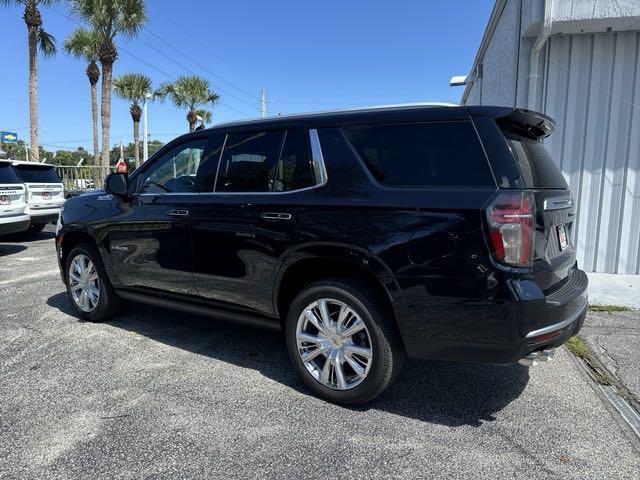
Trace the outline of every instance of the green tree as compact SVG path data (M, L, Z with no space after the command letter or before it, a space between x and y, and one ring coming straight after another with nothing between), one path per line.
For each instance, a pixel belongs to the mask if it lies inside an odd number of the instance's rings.
M99 54L102 73L101 108L102 154L102 166L109 166L109 137L111 113L111 94L113 65L117 58L117 49L115 41L117 36L134 37L138 34L147 21L145 0L71 0L72 9L76 16L85 21L100 37Z
M139 124L142 113L142 109L140 105L144 100L147 93L151 92L152 87L150 78L144 75L140 74L129 73L114 79L114 93L119 97L130 102L130 112L133 122L133 134L135 150L134 155L136 168L140 166L139 141Z
M96 62L99 58L100 35L95 31L82 28L78 28L65 40L64 47L67 53L77 58L85 60L88 64L86 72L90 85L91 104L92 110L93 142L93 148L94 164L99 165L98 114L97 91L97 85L100 75L100 70Z
M38 7L49 6L57 0L0 0L0 5L5 6L15 5L24 6L23 18L27 27L28 35L29 69L28 91L29 93L30 137L31 159L35 161L39 161L38 126L37 80L37 57L39 52L45 57L55 55L56 51L55 41L54 37L45 31L42 24L42 17Z
M208 104L214 105L219 100L219 96L211 89L207 80L194 75L195 76L183 76L179 77L173 82L163 84L160 88L158 92L159 97L163 99L168 96L175 105L179 108L187 108L188 112L186 117L189 127L190 132L194 131L197 120L198 112L204 113L203 119L206 118L210 123L211 119L211 113L200 108Z

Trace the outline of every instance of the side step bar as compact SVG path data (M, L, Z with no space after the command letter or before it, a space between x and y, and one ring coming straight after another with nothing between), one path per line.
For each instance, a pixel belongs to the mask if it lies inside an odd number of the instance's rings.
M183 302L156 296L141 294L141 293L118 289L116 291L117 295L124 299L157 307L186 312L191 314L207 316L233 323L242 324L254 327L278 331L282 329L278 320L237 312L201 305Z
M555 349L549 349L547 350L542 350L529 353L528 355L521 359L520 359L518 363L525 366L530 367L537 365L538 362L546 362L552 358L555 353Z

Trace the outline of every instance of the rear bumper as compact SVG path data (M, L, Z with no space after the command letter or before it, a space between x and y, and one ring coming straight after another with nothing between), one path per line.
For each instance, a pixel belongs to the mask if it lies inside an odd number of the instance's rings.
M60 210L60 206L56 208L45 209L39 210L30 210L31 222L35 224L56 222L58 218Z
M27 230L30 225L30 219L29 215L16 215L18 216L4 217L0 217L0 235L3 235L21 232Z
M587 310L588 302L587 293L588 279L584 272L575 268L567 282L554 293L546 296L538 289L539 296L532 295L531 282L525 286L526 295L518 297L519 288L513 288L515 299L511 302L470 302L459 308L448 308L450 328L444 331L442 324L433 325L434 329L424 324L420 329L421 335L408 335L401 317L399 321L407 355L411 358L480 362L504 364L517 362L531 352L559 347L582 328ZM441 333L430 336L432 330ZM483 341L472 340L483 337ZM426 314L423 319L430 318ZM496 343L492 339L501 340Z

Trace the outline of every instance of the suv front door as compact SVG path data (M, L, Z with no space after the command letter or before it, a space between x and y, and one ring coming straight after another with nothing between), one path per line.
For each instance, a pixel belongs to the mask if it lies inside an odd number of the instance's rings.
M192 267L192 250L190 234L191 210L198 196L195 190L195 180L198 170L207 160L207 138L202 135L174 145L162 154L136 176L132 194L124 201L117 201L114 213L110 218L109 237L109 246L113 267L119 283L122 287L151 289L177 293L195 295Z

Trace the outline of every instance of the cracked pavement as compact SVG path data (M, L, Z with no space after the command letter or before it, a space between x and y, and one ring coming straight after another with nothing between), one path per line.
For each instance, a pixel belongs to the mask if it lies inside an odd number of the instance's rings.
M589 312L584 326L579 335L589 348L609 371L634 395L636 401L640 403L640 309L624 312Z
M432 362L408 362L397 381L378 399L363 407L345 408L314 397L293 375L281 335L222 323L190 315L129 304L113 321L102 324L83 323L74 317L56 267L52 228L30 242L0 238L0 479L150 478L415 478L438 479L516 478L528 479L631 479L640 471L640 443L623 428L575 359L562 348L551 362L536 368ZM620 361L613 344L604 347ZM624 341L629 349L637 339Z

